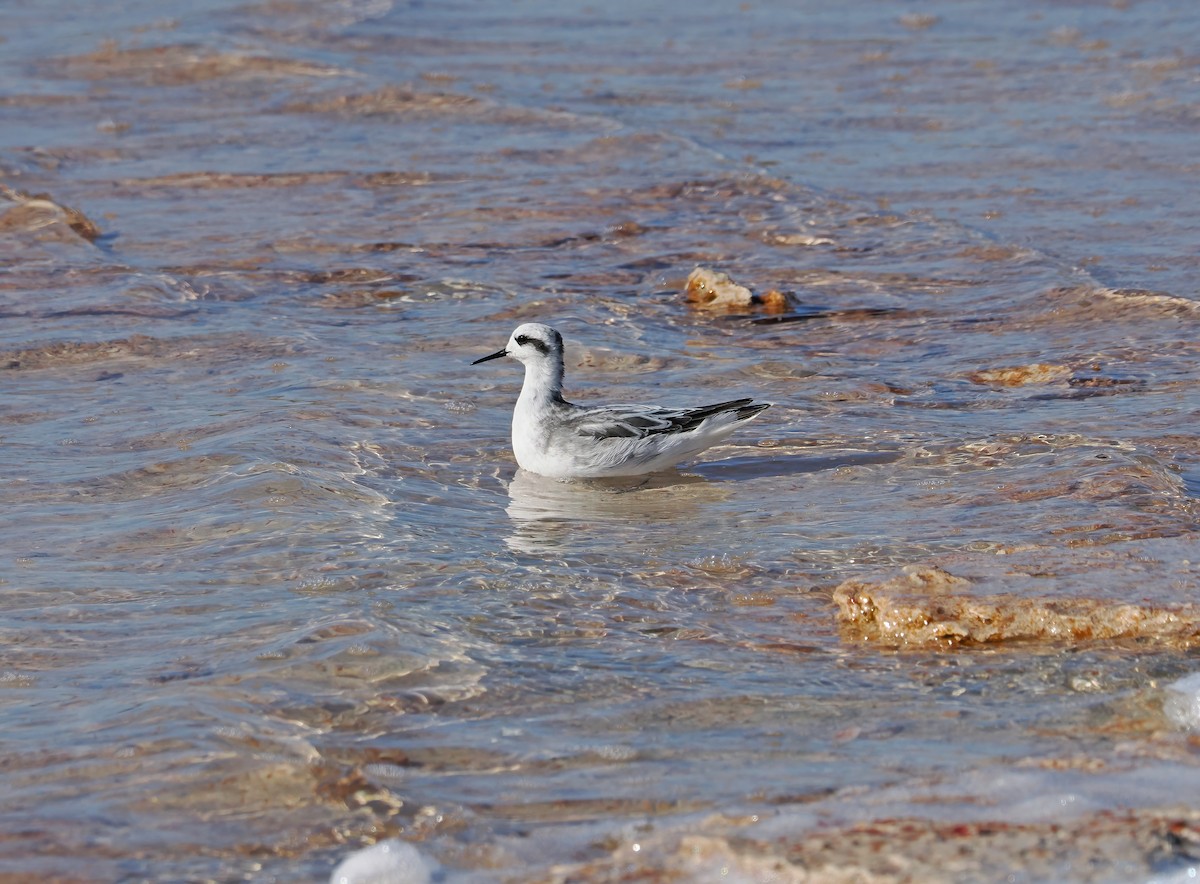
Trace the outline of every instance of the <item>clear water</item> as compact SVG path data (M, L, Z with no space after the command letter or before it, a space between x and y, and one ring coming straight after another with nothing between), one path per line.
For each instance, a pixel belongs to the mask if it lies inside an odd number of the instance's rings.
M0 182L52 204L0 198L0 464L0 863L14 876L111 880L322 880L346 851L392 834L416 842L455 874L523 881L606 855L635 826L685 831L711 816L773 818L776 833L888 815L1041 820L1029 795L1080 795L1079 812L1189 804L1200 779L1189 741L1162 718L1160 683L1194 669L1190 641L1000 642L988 647L891 649L840 630L831 589L935 563L1028 599L1091 599L1187 607L1200 586L1196 143L1200 10L1176 3L925 2L917 12L869 2L639 5L323 3L139 3L117 9L17 0L0 11ZM752 394L776 405L701 464L638 486L569 485L516 472L506 437L520 370L507 361L469 366L527 319L551 322L567 336L570 397L684 404ZM793 299L789 313L712 314L684 303L684 278L699 264ZM1000 552L1045 564L1043 582L1007 588ZM82 238L55 204L83 212L101 234ZM1015 385L988 371L1050 365ZM1130 849L1121 862L1151 869L1154 857ZM1084 768L1066 787L1047 771Z

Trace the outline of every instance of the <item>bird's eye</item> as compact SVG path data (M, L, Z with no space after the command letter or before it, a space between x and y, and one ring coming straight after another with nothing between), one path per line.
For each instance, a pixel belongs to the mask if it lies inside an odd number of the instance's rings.
M526 345L529 341L528 337L524 335L518 335L515 340L518 346L522 346Z

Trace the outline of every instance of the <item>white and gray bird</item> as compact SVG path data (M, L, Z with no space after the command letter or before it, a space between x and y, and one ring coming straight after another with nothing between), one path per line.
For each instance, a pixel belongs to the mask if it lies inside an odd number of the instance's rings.
M541 323L526 323L515 329L505 348L471 363L476 364L510 355L525 366L524 382L513 413L512 444L518 465L527 471L554 478L593 478L640 475L665 469L690 459L727 438L738 425L758 415L770 405L745 398L690 409L627 404L586 407L567 402L562 395L564 368L562 336L554 329Z

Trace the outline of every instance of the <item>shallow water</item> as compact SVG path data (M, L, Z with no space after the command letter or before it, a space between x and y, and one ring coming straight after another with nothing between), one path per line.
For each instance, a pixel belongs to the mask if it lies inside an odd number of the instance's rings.
M623 873L765 880L765 868L869 870L884 880L1127 880L1195 862L1197 750L1162 714L1162 684L1195 669L1200 497L1195 159L1200 13L1165 3L925 3L911 12L870 3L701 5L686 13L614 4L565 12L549 4L449 7L352 2L149 4L82 14L74 4L8 3L0 14L0 501L1 860L11 876L90 880L322 880L346 852L390 835L413 841L453 879L610 880ZM506 437L520 369L507 361L469 366L527 319L553 322L567 337L570 398L680 403L754 395L775 405L700 464L644 482L562 484L515 471ZM877 601L895 596L932 624L998 611L1030 614L1037 628L909 632L844 619L847 580ZM684 301L685 277L698 264L787 298L786 310L707 311ZM897 865L872 867L873 848L846 835L821 868L813 839L875 822ZM1019 838L962 834L966 867L945 864L946 824L986 820ZM1074 828L1057 848L1027 849L1049 823ZM887 833L899 818L930 836Z

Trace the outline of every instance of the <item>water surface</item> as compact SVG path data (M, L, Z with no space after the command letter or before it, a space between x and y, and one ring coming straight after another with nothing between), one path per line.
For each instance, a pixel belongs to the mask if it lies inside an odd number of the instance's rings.
M3 869L25 880L322 880L347 852L392 835L415 843L453 880L612 880L623 871L706 881L723 868L746 881L848 868L889 880L1130 880L1194 865L1196 747L1162 715L1162 684L1194 669L1200 495L1195 162L1200 14L1170 3L927 3L912 11L870 3L669 7L213 1L80 12L74 4L15 2L0 13L0 504L0 693ZM700 464L641 483L563 484L516 472L506 436L520 368L506 361L471 367L524 320L550 321L566 336L569 397L682 404L754 395L775 405ZM1037 623L980 640L871 630L838 608L853 582L874 599L897 597L933 622L990 611L1035 612ZM698 310L682 294L694 266L719 269L758 293L783 292L786 309Z

